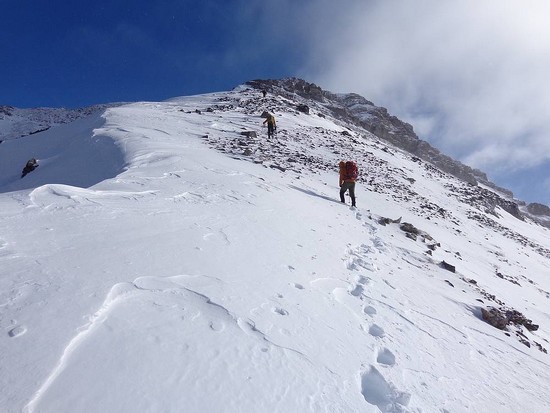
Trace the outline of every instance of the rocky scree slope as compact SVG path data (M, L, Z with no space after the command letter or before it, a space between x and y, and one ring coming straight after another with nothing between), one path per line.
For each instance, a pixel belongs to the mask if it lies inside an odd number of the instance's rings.
M529 207L524 202L515 200L512 191L498 186L489 180L485 173L461 163L442 153L427 142L418 138L411 125L388 113L386 108L376 106L365 98L355 93L343 94L336 94L322 89L316 85L297 78L287 78L279 80L255 80L245 83L255 89L267 91L271 94L283 96L298 101L297 106L312 106L321 114L328 115L345 124L354 126L362 130L370 132L382 141L388 143L392 146L403 150L436 167L442 171L452 175L469 184L475 186L482 185L487 187L488 191L482 191L489 209L499 206L519 219L527 218L550 228L550 211L537 209L538 213L532 212L537 206Z

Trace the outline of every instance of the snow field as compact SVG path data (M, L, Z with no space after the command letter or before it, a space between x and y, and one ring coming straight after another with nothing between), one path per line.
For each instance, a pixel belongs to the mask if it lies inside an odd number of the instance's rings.
M59 139L57 159L46 145L32 148L53 161L42 164L30 185L14 177L1 185L0 214L4 229L0 237L0 324L5 333L1 339L0 409L5 411L54 412L216 411L325 412L542 412L549 407L545 389L549 381L548 356L509 337L480 320L481 295L469 279L540 321L542 329L532 335L539 341L546 337L547 299L539 289L548 291L549 260L466 218L463 204L442 194L445 178L427 180L421 167L399 153L390 155L371 144L376 155L415 177L414 189L434 202L444 202L461 226L435 216L429 219L416 215L407 204L395 202L389 195L367 191L367 185L358 184L358 210L338 203L337 172L283 172L211 150L201 137L237 134L243 127L261 132L261 118L237 112L193 114L194 109L204 110L226 94L213 94L158 103L141 103L110 109L87 128L71 124L45 132ZM328 119L298 117L283 112L278 118L280 130L342 129ZM428 256L426 241L407 239L398 224L380 225L380 217L401 218L428 233L442 245ZM544 243L544 230L514 220L501 211L499 222ZM289 140L282 144L337 160L328 150ZM520 287L494 276L495 269L532 279ZM12 168L28 155L28 144L14 145ZM69 179L62 164L67 157L79 165ZM457 266L457 273L450 273L438 265L443 259ZM3 164L10 166L5 152L0 152Z

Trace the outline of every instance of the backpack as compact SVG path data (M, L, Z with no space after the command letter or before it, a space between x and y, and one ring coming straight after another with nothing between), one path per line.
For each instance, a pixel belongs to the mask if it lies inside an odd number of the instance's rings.
M353 179L353 180L357 179L359 174L357 164L353 161L346 161L345 165L345 169L344 178L346 180Z

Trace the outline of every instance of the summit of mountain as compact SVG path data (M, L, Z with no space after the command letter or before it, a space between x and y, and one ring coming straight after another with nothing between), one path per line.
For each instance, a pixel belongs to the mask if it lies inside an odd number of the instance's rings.
M490 182L485 173L470 167L442 153L427 142L419 138L414 131L413 126L390 114L386 108L377 106L365 98L355 93L337 94L324 90L314 84L298 78L287 78L279 80L255 80L247 82L246 84L259 89L265 89L278 94L302 98L327 111L334 117L344 122L367 130L380 139L421 158L444 171L453 175L464 181L475 185L480 182L493 188L511 197L512 192L503 188L498 188L494 183Z

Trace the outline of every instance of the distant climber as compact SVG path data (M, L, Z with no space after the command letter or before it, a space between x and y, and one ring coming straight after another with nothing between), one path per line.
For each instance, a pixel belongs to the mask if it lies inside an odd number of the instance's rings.
M276 130L276 124L275 119L273 115L269 113L266 114L266 118L263 123L264 124L268 123L267 124L268 130L268 138L272 137L274 134Z
M357 164L353 161L341 161L339 164L339 175L340 197L341 202L345 204L345 194L349 189L349 194L351 198L352 202L352 207L356 207L355 188L355 183L358 176L358 171Z
M267 92L265 89L261 91L263 95L264 99L266 96Z
M21 178L25 177L26 175L35 169L39 166L37 160L34 158L30 158L32 159L28 160L24 168L23 167Z

